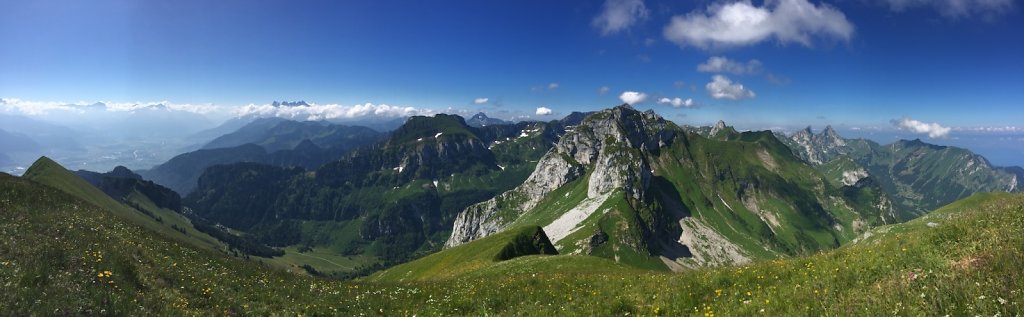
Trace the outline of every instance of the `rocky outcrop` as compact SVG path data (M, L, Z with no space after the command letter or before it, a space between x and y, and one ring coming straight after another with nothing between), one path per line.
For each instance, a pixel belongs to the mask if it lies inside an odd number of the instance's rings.
M823 131L817 134L813 133L810 126L806 128L798 131L788 137L783 135L779 136L780 140L792 149L796 156L813 165L821 165L849 152L846 142L831 126L827 126Z
M455 246L493 234L503 229L517 218L525 211L532 209L549 193L570 182L584 175L584 168L578 164L566 160L561 153L550 151L539 161L535 170L522 185L487 201L472 205L459 214L456 218L451 236L444 247Z
M567 132L559 141L539 162L535 170L523 184L490 200L469 207L457 216L451 237L446 243L446 247L451 247L490 235L505 228L521 215L537 206L538 202L554 190L590 172L587 182L587 197L592 198L601 197L617 189L622 189L630 198L643 201L652 176L650 166L641 153L657 150L673 141L676 129L666 129L671 123L650 111L643 114L626 104L590 115L571 131Z

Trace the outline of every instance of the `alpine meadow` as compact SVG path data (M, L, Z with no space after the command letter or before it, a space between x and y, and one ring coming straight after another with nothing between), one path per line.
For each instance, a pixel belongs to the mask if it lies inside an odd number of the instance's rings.
M798 0L632 0L479 2L445 1L156 2L43 0L0 4L0 190L0 315L240 316L1024 316L1024 49L1024 17L1018 0L866 1Z

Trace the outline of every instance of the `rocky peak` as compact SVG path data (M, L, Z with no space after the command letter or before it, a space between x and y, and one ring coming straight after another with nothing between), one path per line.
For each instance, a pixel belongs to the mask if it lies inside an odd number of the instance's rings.
M479 112L471 117L465 121L467 125L475 127L482 127L494 125L511 124L512 122L500 119L488 117L484 112Z
M838 137L838 133L835 131L831 125L827 125L825 129L822 132L823 135L830 136Z
M800 130L787 137L781 138L793 151L797 156L810 163L816 165L824 164L834 158L847 152L846 145L846 141L829 125L822 131L814 135L810 126Z
M385 168L394 168L404 175L419 175L416 177L433 177L463 170L476 163L482 163L494 169L498 168L494 163L494 156L472 128L468 126L462 117L455 115L439 114L432 117L418 116L412 117L394 132L385 144ZM426 171L419 171L423 167L427 167Z
M469 207L456 218L452 235L446 245L450 247L480 238L502 230L520 215L534 208L545 197L556 189L589 173L587 181L587 197L592 198L606 197L615 190L621 190L627 197L637 200L647 200L645 193L652 177L651 168L643 153L656 150L671 143L679 129L670 128L670 123L653 112L641 113L627 104L587 115L577 127L560 138L557 144L538 162L534 171L522 185L490 200Z
M727 128L726 124L723 120L719 120L712 128L710 133L711 137L717 134L721 131Z
M793 134L797 135L806 136L809 138L814 135L813 131L812 126L809 125L803 129L799 130Z
M820 146L831 148L841 146L845 146L845 140L829 125L818 135L816 137L816 142Z

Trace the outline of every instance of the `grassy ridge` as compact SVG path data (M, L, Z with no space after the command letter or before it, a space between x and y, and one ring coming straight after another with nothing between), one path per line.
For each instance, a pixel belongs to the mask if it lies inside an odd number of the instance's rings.
M461 275L484 268L498 262L518 256L532 253L551 254L556 253L539 226L526 226L508 230L470 243L429 255L420 259L391 268L373 275L367 280L374 281L408 281L445 278ZM540 251L530 247L532 240L539 235L544 237Z
M769 315L1014 315L1024 313L1024 195L998 194L977 195L909 223L875 228L870 237L836 250L799 258L756 263L748 266L691 271L677 274L640 271L594 257L562 256L526 256L482 266L477 270L425 282L334 282L293 275L171 241L73 196L27 180L0 174L0 237L0 284L9 288L0 294L0 304L10 315L103 313L128 315L231 314L260 315L328 314L341 315L624 315L744 315L762 312Z
M158 207L142 194L134 193L129 196L129 200L154 216L149 216L140 211L120 203L52 160L46 157L40 157L26 172L23 177L44 185L50 186L109 211L115 215L124 219L129 222L141 225L149 229L180 242L201 248L212 250L225 250L226 246L216 239L204 233L195 230L187 219L174 211Z

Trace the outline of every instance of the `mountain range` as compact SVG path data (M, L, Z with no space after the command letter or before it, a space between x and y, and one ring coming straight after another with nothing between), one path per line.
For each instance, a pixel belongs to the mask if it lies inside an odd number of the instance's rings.
M96 188L86 179L105 178L138 179L123 167L107 173L72 173L46 157L39 159L21 178L0 173L0 233L9 238L0 240L0 282L14 286L0 296L0 301L10 314L27 315L42 311L60 314L171 315L175 314L288 315L544 315L567 314L602 315L782 315L846 313L873 315L893 312L915 315L1013 315L1020 312L1024 228L1024 195L1001 193L975 194L907 222L872 227L835 250L720 268L696 268L675 274L654 272L615 258L562 253L541 226L516 226L349 282L304 275L323 275L317 268L330 263L346 264L356 260L308 250L276 256L256 256L221 241L247 237L234 231L223 231L215 238L195 228L204 227L177 212L157 207L138 191L119 202ZM725 127L718 136L733 142L750 138ZM609 115L625 118L636 115L628 109L613 109ZM623 241L612 234L591 241ZM698 133L688 132L686 138L704 138ZM656 116L639 122L658 123Z
M520 226L540 226L559 253L598 256L635 267L662 270L683 270L706 266L736 265L766 259L804 255L840 247L878 226L902 222L979 191L1017 191L1015 168L996 168L965 149L928 145L918 140L882 145L864 139L844 139L830 127L815 135L808 128L789 135L764 131L740 132L722 122L710 127L680 126L650 111L642 112L626 104L594 113L573 113L559 121L484 125L486 114L468 120L452 115L410 118L397 130L383 135L368 129L320 122L297 122L280 119L258 119L207 144L203 149L181 155L141 175L180 193L193 221L218 225L244 235L256 243L288 250L311 250L361 259L357 268L321 265L317 272L342 276L361 274ZM322 147L336 149L327 156Z

